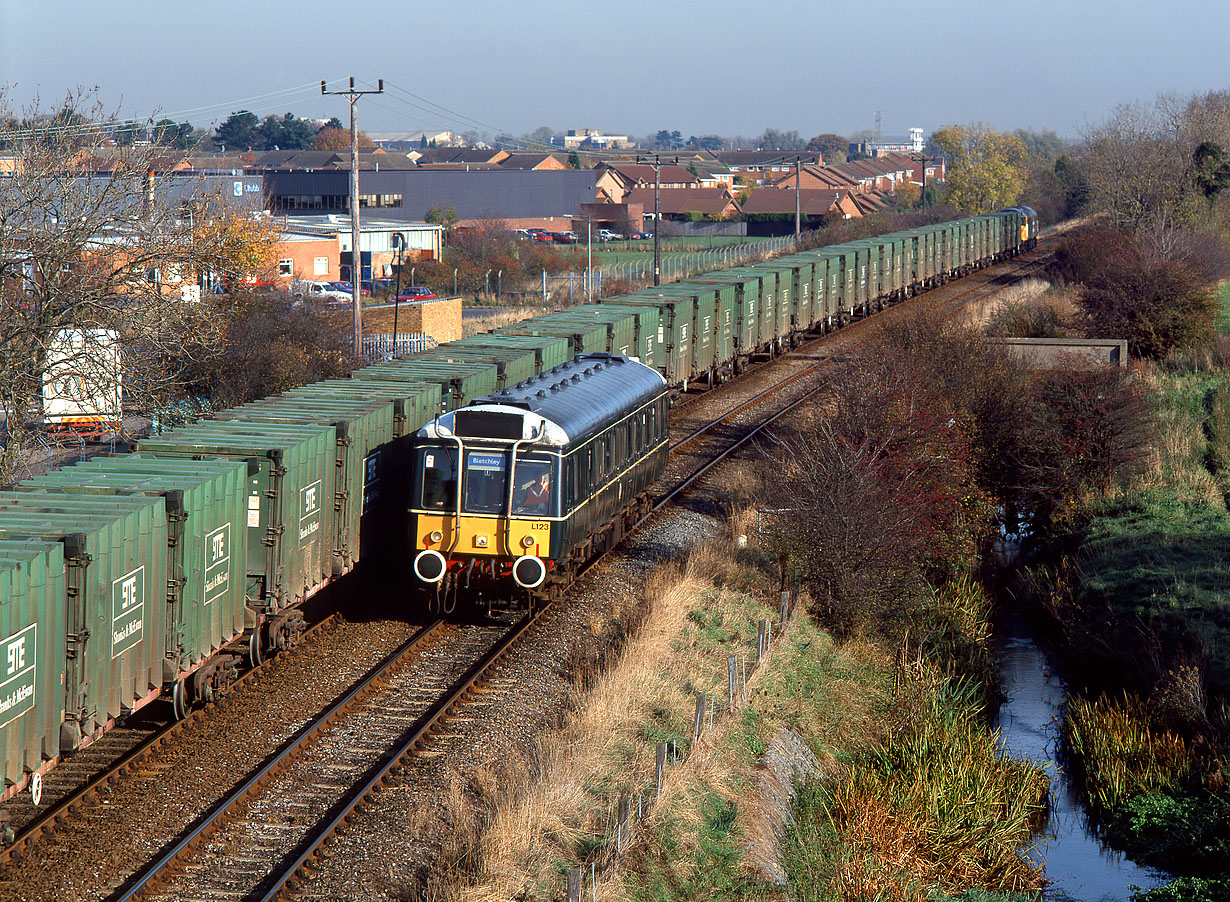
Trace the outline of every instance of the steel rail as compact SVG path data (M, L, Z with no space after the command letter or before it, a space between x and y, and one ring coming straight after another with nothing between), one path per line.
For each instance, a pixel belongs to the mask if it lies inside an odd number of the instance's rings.
M354 813L362 804L370 803L389 781L404 759L415 752L422 741L438 730L454 710L472 696L489 673L552 605L548 602L532 611L510 630L484 656L470 668L452 692L435 703L420 719L420 724L377 771L353 792L350 800L320 831L316 837L300 855L287 866L261 898L262 902L272 902L294 894L303 882L309 879L312 862L320 855L323 847L331 836L352 819Z
M305 726L269 760L247 780L215 805L210 813L156 860L142 871L136 881L115 899L120 902L142 898L146 892L156 892L168 869L242 802L252 795L266 777L284 767L291 758L325 727L331 724L362 695L375 686L392 667L437 635L444 624L444 620L437 620L419 631L370 670L366 677L356 684L314 720Z

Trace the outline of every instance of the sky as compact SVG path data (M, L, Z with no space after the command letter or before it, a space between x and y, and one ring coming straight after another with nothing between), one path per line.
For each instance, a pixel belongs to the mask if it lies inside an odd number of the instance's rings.
M336 91L353 75L359 88L372 90L383 77L385 92L359 100L359 127L368 132L442 130L521 135L543 125L558 131L587 128L639 137L659 131L753 137L771 128L810 137L823 132L849 133L874 128L880 111L883 137L904 136L909 129L981 122L1000 130L1049 129L1071 139L1107 118L1117 104L1230 88L1230 73L1224 66L1230 4L1213 0L1091 2L1087 0L957 0L846 2L695 0L568 0L463 0L409 4L363 0L216 0L207 4L144 0L0 0L0 105L20 112L36 99L47 110L77 87L94 88L106 111L141 120L154 115L210 129L235 110L348 120L349 106L343 97L320 95L322 78Z

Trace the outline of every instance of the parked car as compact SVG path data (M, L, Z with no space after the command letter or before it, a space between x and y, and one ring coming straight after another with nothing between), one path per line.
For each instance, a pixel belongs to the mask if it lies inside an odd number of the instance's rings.
M633 240L640 240L652 238L652 233L641 231L633 231L627 236Z
M345 291L348 295L352 295L352 286L350 282L334 280L330 284L341 290ZM360 283L360 297L369 296L371 295L370 287L365 287L363 283Z
M598 237L600 242L623 240L624 236L622 234L604 228L599 230Z
M339 283L309 280L294 280L291 284L291 295L296 300L317 303L323 303L330 300L350 301L351 293L349 288L339 287Z
M549 233L553 242L558 243L574 244L578 242L578 238L574 231L569 230L565 231L553 232Z
M326 311L332 312L349 311L353 309L352 300L331 299L325 302L324 307Z
M437 296L431 288L423 286L410 286L403 288L397 296L397 301L420 301L424 300L435 299Z

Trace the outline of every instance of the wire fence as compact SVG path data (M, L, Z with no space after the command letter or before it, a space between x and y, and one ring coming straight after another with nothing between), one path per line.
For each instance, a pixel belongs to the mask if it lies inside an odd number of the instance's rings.
M502 296L522 302L541 297L543 305L569 305L653 285L654 267L652 253L645 253L641 259L594 267L589 279L585 270L555 275L543 271L537 290L504 292ZM761 261L772 256L797 250L795 235L762 239L723 247L687 251L669 251L660 255L659 281L663 284L682 280L701 274Z
M711 742L708 734L727 717L731 717L749 702L748 681L770 650L774 639L784 634L797 601L797 592L782 591L776 631L769 619L760 619L755 647L739 654L727 655L717 666L725 677L725 692L697 693L690 734L679 741L656 742L655 767L653 774L629 774L630 784L607 814L599 816L601 824L600 840L587 854L584 861L567 869L565 895L568 902L580 902L598 897L598 885L619 862L622 852L644 828L644 822L663 798L663 786L671 768L687 760L691 753Z

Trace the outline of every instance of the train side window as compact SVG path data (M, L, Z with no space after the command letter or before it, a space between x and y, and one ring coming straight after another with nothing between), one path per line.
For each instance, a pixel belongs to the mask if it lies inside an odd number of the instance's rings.
M457 476L455 462L455 452L446 448L426 448L422 451L421 464L422 482L421 501L423 508L442 510L455 508L456 501Z

